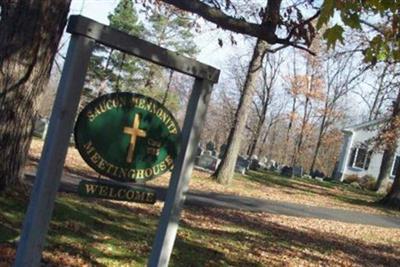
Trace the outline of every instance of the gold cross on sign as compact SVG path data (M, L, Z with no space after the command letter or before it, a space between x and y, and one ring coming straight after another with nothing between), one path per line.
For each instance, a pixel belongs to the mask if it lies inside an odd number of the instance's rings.
M133 159L133 153L135 148L136 142L137 137L146 137L146 132L140 129L139 130L140 119L138 114L135 114L132 127L124 127L124 133L127 134L131 135L130 143L126 160L128 162L126 163L131 163Z

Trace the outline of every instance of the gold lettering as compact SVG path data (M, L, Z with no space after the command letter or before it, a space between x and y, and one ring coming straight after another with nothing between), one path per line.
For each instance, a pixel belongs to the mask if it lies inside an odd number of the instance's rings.
M123 168L119 168L120 172L120 173L123 174L118 176L122 177L120 176L124 177L122 178L127 177L127 170Z
M173 165L173 161L171 157L168 155L165 160L165 161L167 165L167 167L169 167Z
M139 201L137 200L141 200L144 198L142 196L143 192L136 192L136 194L134 200Z
M138 104L137 103L138 108L145 109L146 103L145 104L145 99L139 99Z
M154 175L158 175L160 172L160 164L159 164L157 165L156 165L152 167Z
M139 179L143 179L144 177L144 170L142 169L138 169L136 173L137 174L136 178Z
M94 184L85 184L86 189L86 193L89 194L95 194L96 191L98 186Z
M93 163L96 164L97 164L97 162L102 158L100 156L96 151L93 156L90 158Z
M154 156L158 156L159 154L159 149L151 147L148 147L147 150L147 154Z
M133 178L131 179L135 179L135 170L134 169L130 169L128 172L128 177Z
M135 192L131 190L128 190L127 194L126 192L126 198L129 200L134 199L135 196Z
M117 192L118 199L119 198L123 198L123 194L124 196L126 194L126 190L124 189L119 189Z
M134 105L138 105L139 101L139 98L135 97L132 98L132 102Z
M101 169L102 170L104 170L106 167L105 161L100 157L99 164L98 162L97 167Z
M160 146L161 148L161 142L157 141L153 139L149 138L148 141L148 145L159 148Z
M87 114L88 117L90 122L92 122L95 118L96 117L94 113L93 115L93 111L89 111Z
M115 198L116 196L115 191L114 193L114 188L111 187L109 190L109 192L108 196L112 198Z
M146 202L154 202L155 198L155 194L153 193L147 193L146 198Z
M116 107L116 103L115 99L109 99L106 103L107 110L111 110L111 109Z
M112 165L114 169L113 174L115 176L117 176L117 173L119 169L117 166Z
M145 177L146 179L151 176L152 176L152 172L153 173L151 168L146 168L148 169L145 169L144 173L145 171Z
M106 186L100 186L99 195L102 196L107 196L107 191L108 187Z
M91 141L90 141L84 145L84 150L85 148L86 152L88 155L92 153L95 149L93 146Z
M160 168L161 173L162 172L167 168L164 160L163 162L162 162L159 164Z
M108 166L107 169L107 173L111 173L111 169L116 167L110 163L107 162Z

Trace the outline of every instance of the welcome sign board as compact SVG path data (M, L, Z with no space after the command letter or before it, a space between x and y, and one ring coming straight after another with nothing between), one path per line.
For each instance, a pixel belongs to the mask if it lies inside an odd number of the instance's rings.
M103 175L119 181L128 182L146 181L162 174L171 169L178 152L178 140L180 136L179 126L170 112L159 102L151 98L138 94L124 92L104 95L96 99L87 105L79 115L75 127L75 138L76 146L84 160L95 170Z

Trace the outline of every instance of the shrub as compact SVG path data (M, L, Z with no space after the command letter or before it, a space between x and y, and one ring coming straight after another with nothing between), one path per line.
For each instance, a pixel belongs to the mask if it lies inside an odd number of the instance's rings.
M362 188L369 190L374 190L374 189L376 182L376 178L370 175L365 175L359 179L359 183Z
M350 184L354 182L358 182L359 178L357 175L353 174L349 175L346 175L344 178L343 182L346 183Z
M388 181L386 184L386 194L389 193L390 190L392 186L393 182L394 181Z

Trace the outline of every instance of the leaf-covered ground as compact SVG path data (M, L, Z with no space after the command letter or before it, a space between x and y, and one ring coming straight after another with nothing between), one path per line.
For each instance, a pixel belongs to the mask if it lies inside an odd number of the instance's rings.
M400 231L396 229L350 224L324 220L283 216L265 213L247 212L214 208L193 208L184 209L170 266L353 266L400 266ZM64 194L58 196L43 257L43 266L145 266L150 252L160 213L163 203L158 202L154 205L136 204L103 200L84 199L72 194ZM207 173L194 172L190 186L190 190L209 191L291 202L308 205L356 210L373 213L400 214L377 206L372 203L379 197L373 193L355 189L346 185L302 179L288 179L272 173L253 172L245 176L236 176L229 187L219 185ZM0 194L0 266L10 266L15 255L15 248L27 203L27 196L12 190ZM82 160L75 149L70 148L67 158L66 171L83 175L96 175ZM42 147L41 140L34 140L30 153L31 163L27 170L33 172ZM169 177L166 175L151 181L155 185L167 185Z
M237 174L229 186L224 186L219 184L207 173L195 171L190 183L190 190L210 192L216 192L272 200L288 202L306 205L351 210L379 214L387 214L400 216L400 212L380 207L374 203L380 196L373 192L360 190L345 184L329 182L320 182L316 180L302 179L298 178L294 179L285 178L273 173L266 173L250 172L250 174L243 176ZM97 174L84 162L75 148L70 147L67 155L66 164L66 170L77 174L84 175L97 176ZM30 155L31 159L38 159L42 150L43 142L39 139L34 139L31 146ZM169 172L165 175L157 178L148 183L154 185L168 186L169 176Z
M347 266L400 266L400 230L350 224L314 219L298 218L260 213L255 213L213 208L192 208L184 210L170 266ZM70 194L59 194L51 224L43 259L44 266L145 266L150 252L162 204L148 205L109 201L84 199ZM11 266L15 253L15 246L28 198L14 191L0 194L0 266Z

